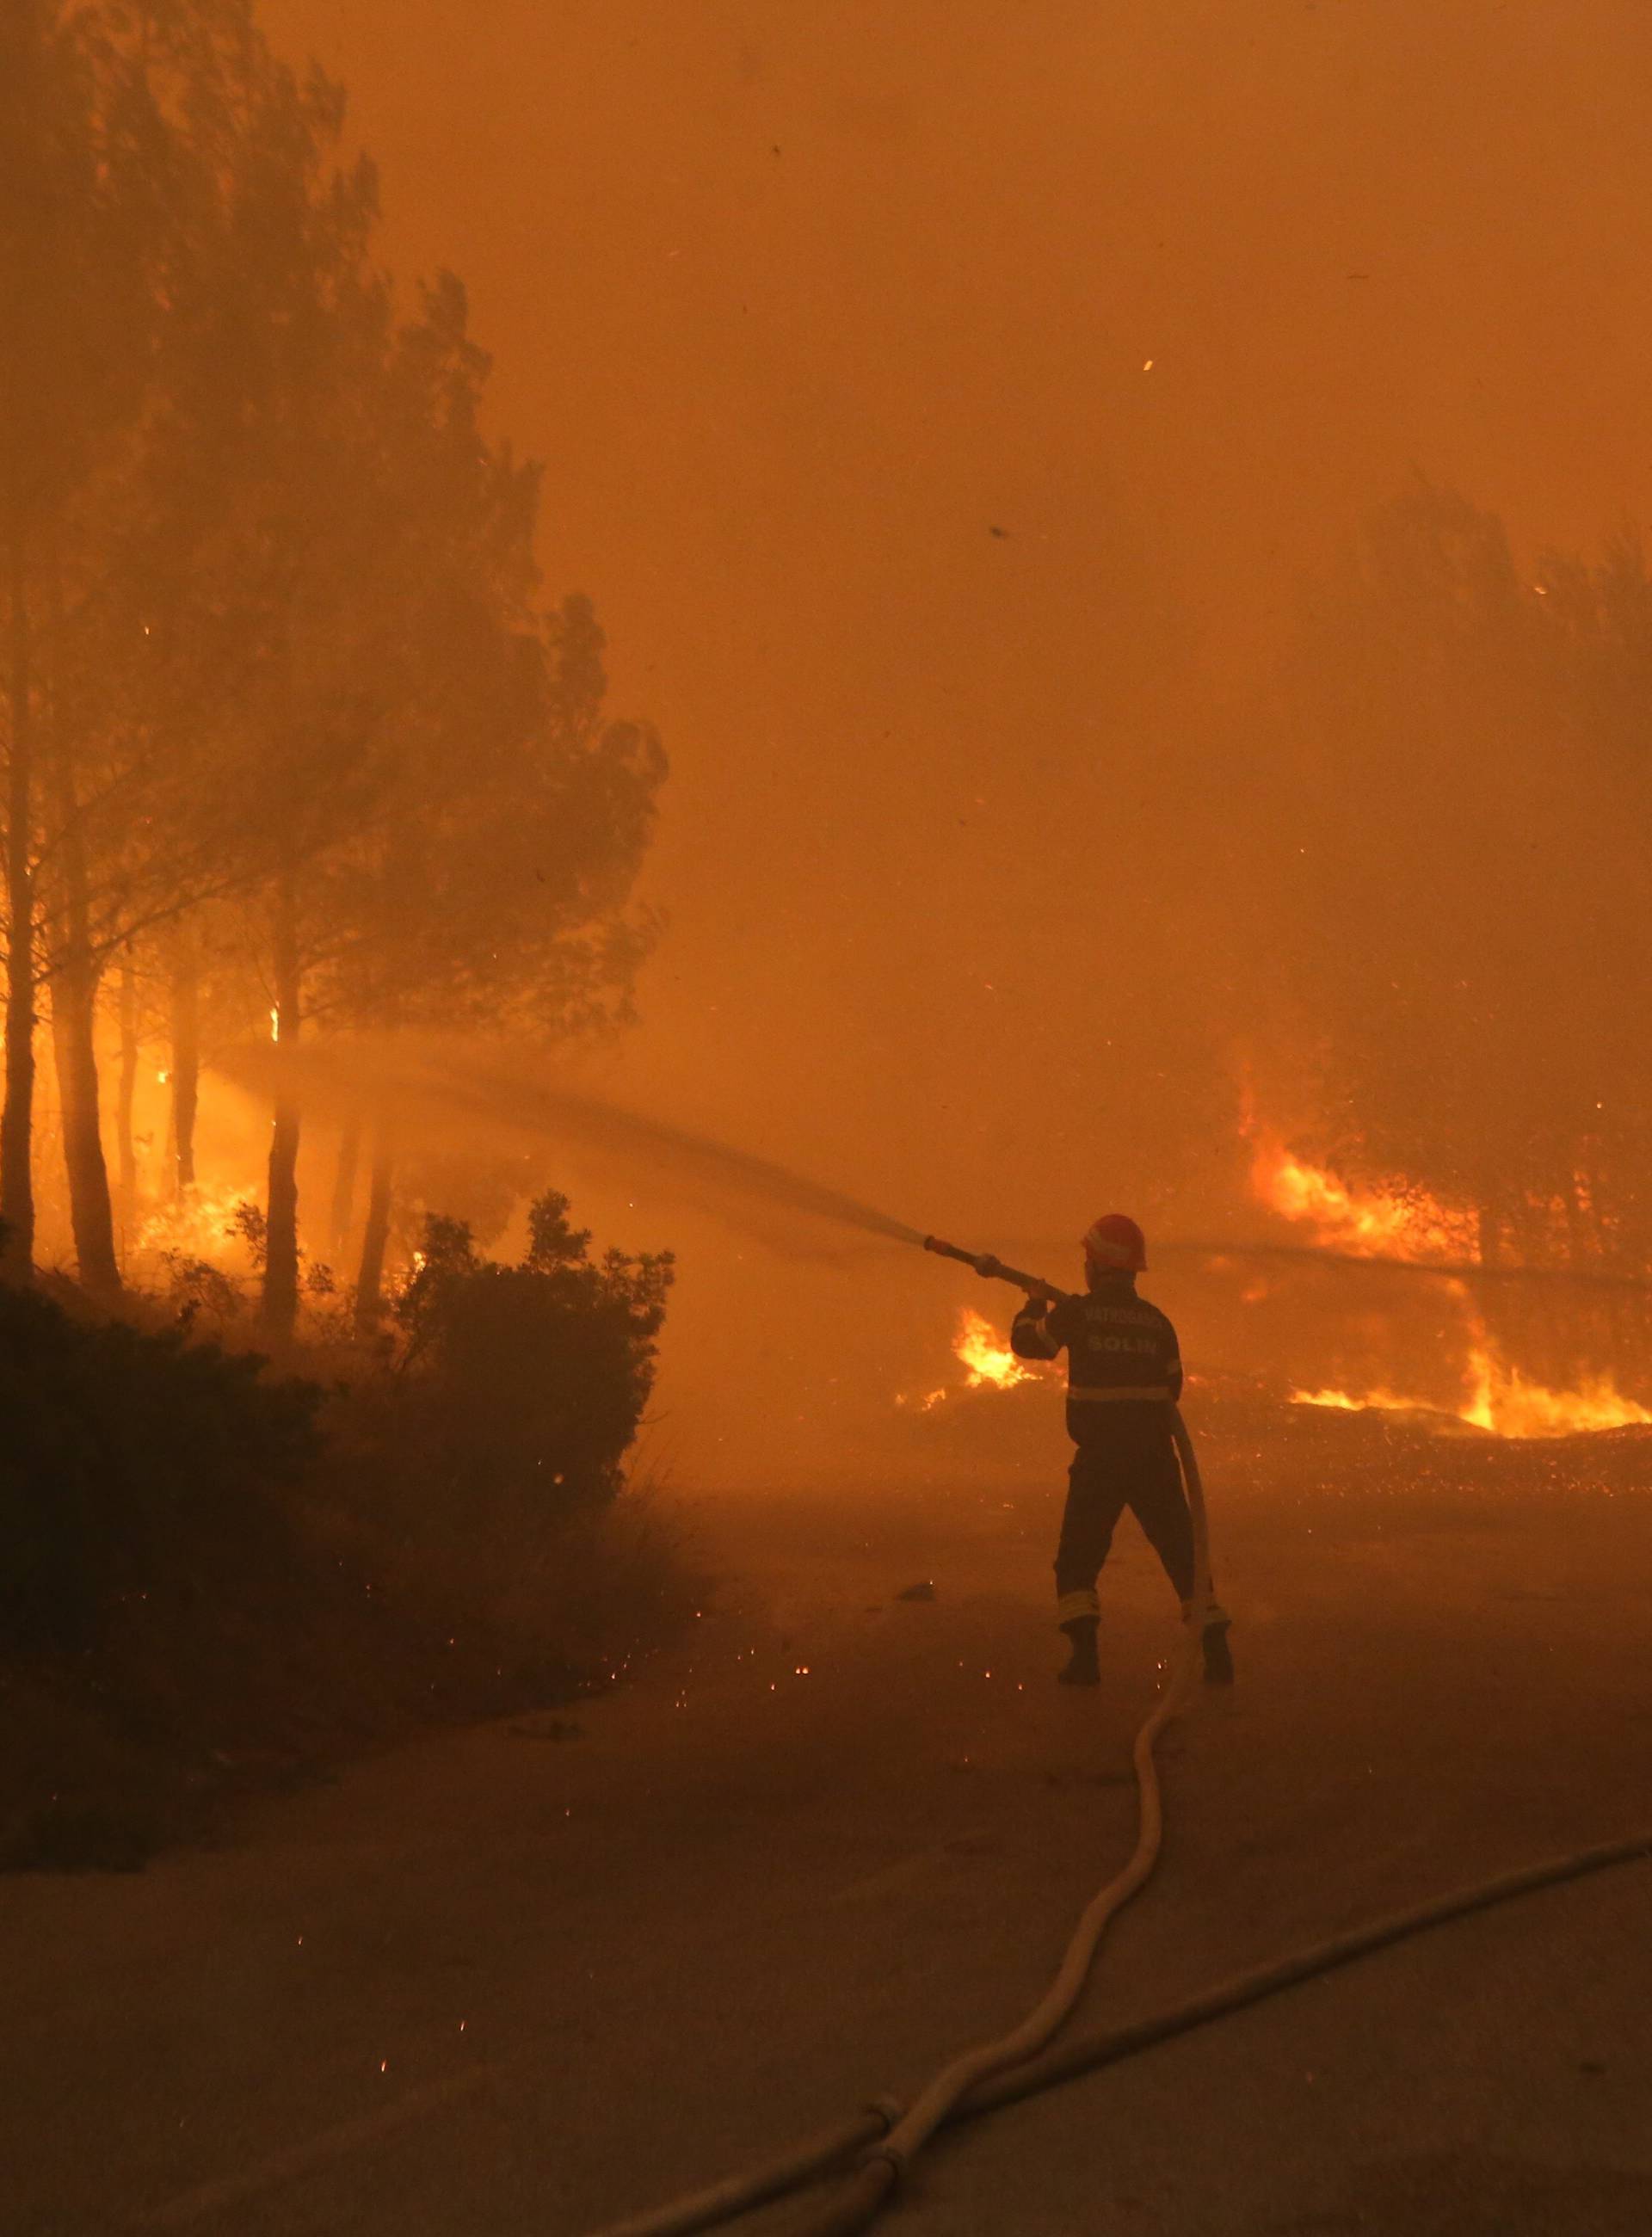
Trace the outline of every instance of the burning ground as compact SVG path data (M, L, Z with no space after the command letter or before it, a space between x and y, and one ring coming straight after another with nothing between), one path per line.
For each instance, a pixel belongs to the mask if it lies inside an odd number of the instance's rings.
M1218 1429L1239 1415L1285 1433L1290 1414L1305 1408L1370 1417L1392 1433L1384 1448L1397 1465L1403 1454L1422 1462L1437 1439L1477 1435L1503 1442L1568 1440L1652 1427L1652 1407L1631 1392L1635 1381L1652 1393L1637 1336L1647 1307L1638 1283L1624 1283L1615 1315L1594 1310L1587 1282L1569 1283L1567 1269L1488 1268L1477 1259L1481 1233L1474 1216L1403 1181L1356 1186L1247 1120L1249 1198L1305 1238L1298 1246L1265 1239L1222 1246L1166 1243L1153 1294L1185 1313L1184 1348L1195 1360L1186 1402L1203 1425ZM1054 1410L1062 1371L1017 1360L1008 1348L1007 1308L995 1320L972 1304L959 1308L949 1373L930 1389L897 1393L895 1405L942 1430L955 1465L977 1439L1002 1465L1015 1439L1032 1450L1039 1413ZM1537 1331L1540 1356L1552 1356L1558 1344L1583 1363L1563 1385L1550 1385L1510 1353ZM1652 1447L1631 1437L1612 1454L1613 1479L1632 1481ZM991 1401L1008 1395L1014 1426ZM1544 1301L1536 1319L1528 1300L1534 1290Z

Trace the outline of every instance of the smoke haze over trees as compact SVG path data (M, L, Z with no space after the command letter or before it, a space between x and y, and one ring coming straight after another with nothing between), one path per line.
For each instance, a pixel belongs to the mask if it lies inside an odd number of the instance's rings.
M1652 1176L1642 1115L1652 1095L1652 1059L1627 990L1652 984L1652 921L1645 908L1643 848L1652 821L1652 590L1640 544L1626 530L1595 560L1550 552L1523 568L1503 523L1463 497L1421 481L1366 519L1328 570L1304 582L1299 624L1257 730L1278 757L1269 823L1275 844L1259 864L1255 1038L1247 1047L1267 1110L1291 1120L1351 1182L1404 1184L1465 1219L1460 1247L1483 1264L1638 1270L1652 1264ZM1571 1364L1603 1347L1574 1297L1548 1300L1544 1319L1571 1322ZM1275 982L1265 981L1279 897L1286 907ZM1528 1325L1523 1356L1545 1347Z
M607 1077L624 1100L786 1162L926 1227L1018 1245L1059 1276L1074 1236L1109 1200L1140 1210L1157 1235L1254 1232L1239 1079L1279 1097L1268 1118L1321 1161L1351 1131L1307 1040L1279 1052L1280 1005L1310 1033L1324 942L1377 951L1318 865L1325 907L1273 872L1299 845L1301 729L1275 670L1298 637L1301 585L1330 583L1338 548L1424 473L1504 523L1517 577L1530 586L1545 547L1592 555L1618 520L1650 521L1643 279L1652 243L1652 151L1640 115L1652 23L1626 0L1563 14L1534 0L1467 0L1457 9L1185 8L795 7L773 0L628 17L593 0L506 0L459 25L374 0L267 0L271 33L294 54L322 51L346 78L386 177L387 227L403 260L445 256L466 272L512 423L578 451L554 525L614 632L617 677L658 709L672 739L673 794L647 874L673 932L644 979L641 1025ZM804 1413L836 1420L855 1387L887 1399L895 1355L944 1371L952 1317L928 1267L799 1286L780 1256L735 1257L710 1226L684 1257L664 1374L680 1421L708 1390L703 1450L762 1469ZM1315 777L1334 850L1389 814L1334 757ZM1457 794L1491 803L1503 749L1485 723L1457 740ZM1171 1308L1207 1350L1239 1329L1166 1267ZM1578 922L1586 865L1555 866L1552 913ZM1510 1143L1490 1082L1471 1131Z
M4 424L10 917L8 1086L0 1179L19 1264L42 1192L45 1257L112 1295L158 1212L235 1191L260 1199L261 1311L279 1336L325 1260L362 1335L381 1330L428 1211L471 1217L495 1240L552 1172L503 1147L414 1139L365 1070L353 1103L307 1109L293 1073L220 1157L228 1053L281 1026L275 1059L357 1034L508 1036L513 1057L565 1048L625 1016L658 921L631 899L640 861L673 920L612 1086L622 1099L935 1226L1061 1247L1104 1197L1133 1204L1157 1232L1226 1233L1249 1217L1243 1097L1318 1158L1460 1208L1492 1258L1647 1264L1636 1011L1641 570L1630 541L1585 559L1617 504L1644 512L1623 338L1596 314L1634 279L1652 181L1625 93L1649 53L1643 16L1602 5L1589 55L1529 6L1378 24L1199 10L1199 75L1168 21L1140 13L1101 27L1041 3L935 56L942 11L717 10L631 39L586 0L557 16L512 0L466 27L373 0L192 0L71 16L41 1L8 15L8 327ZM834 1407L921 1312L915 1285L850 1366L852 1294L793 1296L783 1259L746 1261L711 1227L672 1324L757 1448L794 1385ZM654 847L658 742L608 711L600 615L613 625L624 698L664 709L681 781ZM677 1208L621 1178L599 1211L651 1248ZM1589 173L1553 161L1586 116L1601 158ZM301 58L316 49L351 82L353 108ZM546 492L501 428L552 457ZM448 259L474 280L492 370ZM730 1357L733 1299L761 1332ZM1489 122L1476 145L1459 129L1468 91Z
M373 166L341 153L344 96L317 71L294 72L271 56L243 0L167 0L137 10L29 0L4 18L1 286L8 308L0 367L0 508L5 564L6 1099L0 1129L0 1209L15 1274L35 1258L36 1024L49 1018L74 1253L85 1286L109 1297L122 1285L99 1050L119 1046L118 1193L135 1194L130 1088L141 1043L159 1044L170 1087L169 1182L190 1189L202 1065L213 1046L273 1034L278 1066L264 1202L261 1310L271 1336L291 1333L301 1282L300 1099L280 1060L309 1035L353 1028L512 1024L543 1045L623 1019L651 922L626 907L665 763L652 730L605 714L602 630L587 599L543 600L534 553L539 473L479 425L489 360L470 337L464 287L445 273L406 299L380 263ZM374 1158L381 1225L391 1176L381 1112ZM369 1265L365 1321L375 1318L378 1270Z

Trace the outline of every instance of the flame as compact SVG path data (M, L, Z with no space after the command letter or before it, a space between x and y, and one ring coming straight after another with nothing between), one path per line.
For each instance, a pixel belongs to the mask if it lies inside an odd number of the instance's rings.
M1294 1389L1290 1394L1291 1403L1348 1411L1397 1410L1439 1412L1439 1409L1424 1401L1404 1398L1383 1388L1356 1395L1328 1388L1312 1391Z
M1652 1411L1618 1391L1610 1375L1589 1376L1576 1389L1556 1391L1523 1376L1518 1369L1502 1361L1490 1346L1477 1346L1470 1355L1470 1369L1473 1388L1470 1402L1459 1410L1463 1419L1506 1437L1544 1437L1652 1423Z
M1445 1204L1416 1184L1392 1180L1384 1186L1363 1188L1349 1184L1328 1168L1314 1165L1287 1148L1279 1137L1263 1131L1258 1138L1251 1171L1252 1187L1259 1199L1286 1218L1312 1226L1318 1243L1351 1254L1462 1260L1477 1256L1476 1224L1470 1211Z
M1046 1380L1060 1371L1052 1363L1025 1363L1015 1356L1007 1340L982 1314L966 1307L961 1310L952 1349L965 1371L964 1389L1006 1390L1023 1383ZM955 1387L935 1389L915 1398L919 1410L930 1412L955 1393ZM903 1395L895 1402L905 1405L909 1402Z
M174 1251L215 1264L238 1256L236 1215L241 1206L251 1200L253 1192L245 1188L227 1188L214 1191L191 1191L153 1210L138 1231L135 1247L140 1255Z
M1444 1415L1506 1439L1545 1438L1652 1424L1652 1410L1621 1393L1609 1376L1588 1376L1576 1389L1556 1390L1527 1377L1483 1342L1469 1352L1466 1391L1456 1409L1444 1409L1433 1402L1377 1388L1357 1395L1333 1389L1292 1390L1292 1403L1347 1411L1402 1411Z
M1244 1125L1256 1142L1250 1179L1257 1197L1283 1216L1310 1226L1320 1244L1348 1253L1471 1263L1478 1259L1477 1224L1471 1211L1444 1202L1417 1184L1393 1178L1382 1186L1358 1187L1287 1148L1282 1139L1247 1118ZM1450 1283L1464 1323L1463 1396L1454 1409L1382 1388L1353 1393L1335 1389L1292 1389L1292 1402L1349 1411L1411 1411L1445 1415L1505 1438L1549 1437L1652 1423L1652 1410L1621 1393L1609 1374L1585 1376L1575 1389L1556 1390L1528 1377L1501 1356L1464 1283Z
M981 1314L967 1307L961 1312L953 1350L966 1369L967 1386L973 1389L986 1386L1004 1389L1035 1378L1032 1369L1015 1357L1008 1343Z

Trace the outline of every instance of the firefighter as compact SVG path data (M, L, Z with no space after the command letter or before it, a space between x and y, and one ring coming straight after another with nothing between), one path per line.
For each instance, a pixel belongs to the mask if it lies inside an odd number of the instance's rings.
M1012 1349L1022 1359L1052 1361L1065 1346L1068 1355L1067 1429L1075 1447L1055 1566L1058 1624L1070 1641L1070 1657L1059 1679L1070 1686L1099 1683L1097 1581L1122 1509L1130 1507L1189 1614L1194 1590L1194 1550L1192 1525L1172 1432L1171 1409L1180 1397L1183 1378L1176 1332L1166 1315L1136 1293L1136 1276L1146 1268L1145 1238L1138 1224L1126 1215L1113 1212L1097 1219L1082 1238L1087 1294L1049 1301L1030 1296L1012 1324ZM1203 1636L1205 1675L1208 1682L1231 1683L1233 1673L1227 1640L1229 1619L1212 1596Z

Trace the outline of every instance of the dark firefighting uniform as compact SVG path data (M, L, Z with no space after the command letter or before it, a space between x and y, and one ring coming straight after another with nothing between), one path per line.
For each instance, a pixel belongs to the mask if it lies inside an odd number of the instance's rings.
M1065 1347L1068 1355L1067 1429L1075 1446L1055 1566L1058 1624L1095 1619L1099 1612L1096 1582L1125 1507L1132 1509L1185 1606L1193 1595L1195 1563L1192 1526L1172 1433L1171 1407L1181 1396L1182 1371L1175 1329L1161 1310L1136 1295L1131 1277L1107 1280L1087 1296L1064 1297L1047 1312L1030 1298L1012 1324L1012 1349L1021 1358L1053 1361Z

